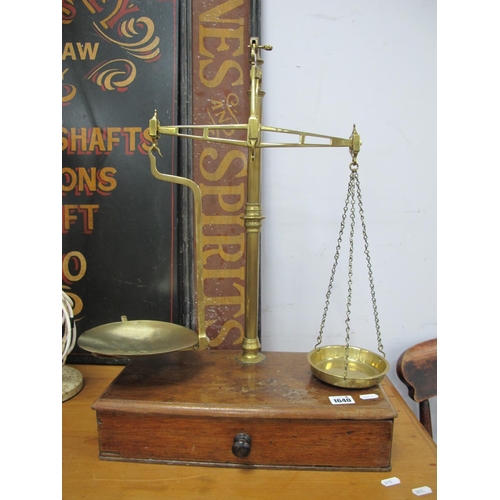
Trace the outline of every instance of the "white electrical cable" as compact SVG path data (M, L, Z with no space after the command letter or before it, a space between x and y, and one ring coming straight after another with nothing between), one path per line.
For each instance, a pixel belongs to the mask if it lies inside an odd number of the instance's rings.
M64 328L62 340L62 365L64 365L67 357L76 345L77 334L76 329L76 325L74 321L73 310L74 303L70 297L63 291L62 294L62 324Z

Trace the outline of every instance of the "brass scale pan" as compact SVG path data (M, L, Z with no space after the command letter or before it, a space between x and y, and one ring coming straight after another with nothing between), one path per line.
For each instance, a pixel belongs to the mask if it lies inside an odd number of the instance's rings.
M198 335L193 331L185 327L176 324L159 321L146 320L129 321L125 319L120 322L108 323L88 330L79 337L78 344L81 348L101 356L125 357L134 356L156 354L185 349L194 347L198 341Z

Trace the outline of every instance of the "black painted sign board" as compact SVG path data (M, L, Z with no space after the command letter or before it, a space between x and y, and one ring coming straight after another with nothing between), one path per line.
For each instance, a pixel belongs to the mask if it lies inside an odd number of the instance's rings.
M180 298L179 243L181 216L180 198L176 186L155 180L150 172L147 151L151 144L147 129L149 120L157 108L163 125L178 123L179 57L179 6L177 0L81 0L62 0L62 288L75 302L74 311L78 333L107 323L119 321L124 314L130 320L142 319L181 322ZM175 139L162 139L161 148L164 159L162 166L164 173L179 174ZM68 362L114 362L95 358L76 346Z

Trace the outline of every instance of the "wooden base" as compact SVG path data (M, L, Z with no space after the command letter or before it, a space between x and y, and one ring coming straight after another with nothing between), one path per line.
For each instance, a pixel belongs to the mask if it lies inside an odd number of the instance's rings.
M258 364L245 365L235 360L235 351L185 351L133 359L93 405L97 415L100 459L154 463L205 465L232 467L331 470L390 470L394 419L397 415L381 386L358 390L336 388L320 381L312 375L305 353L266 353L266 359ZM355 404L333 405L328 397L351 395ZM376 394L376 399L360 399L362 394Z

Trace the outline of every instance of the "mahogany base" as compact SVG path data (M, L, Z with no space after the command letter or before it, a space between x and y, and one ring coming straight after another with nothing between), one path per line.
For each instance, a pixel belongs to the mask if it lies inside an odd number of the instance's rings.
M93 405L97 416L100 458L108 460L255 468L285 468L290 469L387 471L391 469L391 455L394 419L397 415L381 386L358 390L336 388L320 381L312 375L305 353L268 352L263 363L246 365L235 360L237 351L187 351L134 358ZM354 404L333 405L328 396L353 396ZM375 394L379 398L363 400L359 398L364 394Z

